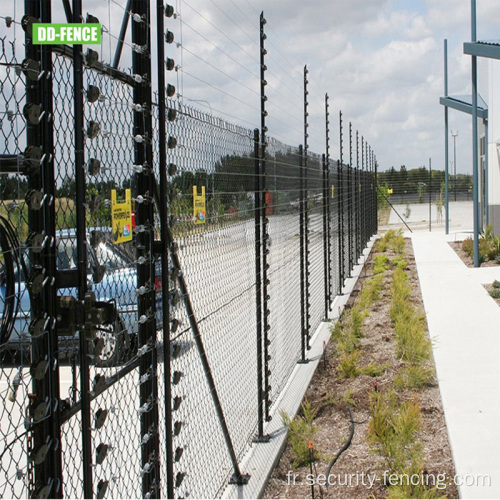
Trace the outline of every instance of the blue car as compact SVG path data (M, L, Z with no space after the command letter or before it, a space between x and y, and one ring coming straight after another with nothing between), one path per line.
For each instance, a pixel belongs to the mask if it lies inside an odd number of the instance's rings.
M88 229L86 246L88 267L87 272L88 288L95 293L96 300L102 302L115 301L117 313L115 320L110 324L97 325L97 333L94 342L94 362L97 366L108 367L125 363L134 355L137 348L137 275L132 248L114 244L110 229ZM15 313L12 325L9 329L8 338L3 338L0 347L2 364L6 358L5 353L24 359L29 355L32 335L30 328L31 319L30 312L31 307L29 294L25 284L24 271L15 266ZM74 229L58 231L56 236L57 246L57 271L70 271L77 268L77 254L76 233ZM79 344L78 334L68 335L59 331L58 346L60 359L71 358L77 351ZM7 284L5 264L0 260L0 318L4 327L7 295ZM78 297L76 288L60 288L57 295ZM27 251L24 250L26 257L24 261L28 262Z

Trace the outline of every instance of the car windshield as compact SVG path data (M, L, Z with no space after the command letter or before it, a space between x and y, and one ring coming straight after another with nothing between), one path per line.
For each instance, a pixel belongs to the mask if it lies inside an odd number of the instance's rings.
M108 270L121 269L128 267L131 263L109 242L100 242L90 253L88 257L89 270L94 265L100 265L105 266ZM58 241L57 266L59 270L69 270L77 268L77 252L76 239L72 237L62 237ZM86 248L91 248L88 243Z
M97 261L100 265L104 265L108 269L120 269L125 268L129 266L129 262L122 257L116 250L112 244L101 242L95 249L95 254Z

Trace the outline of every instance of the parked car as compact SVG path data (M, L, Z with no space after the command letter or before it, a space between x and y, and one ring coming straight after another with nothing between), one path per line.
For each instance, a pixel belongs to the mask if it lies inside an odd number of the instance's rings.
M110 324L97 325L97 336L94 342L96 346L95 364L103 367L112 366L124 363L133 356L137 348L137 274L135 265L129 252L123 251L120 246L113 243L110 229L88 229L86 246L87 256L87 277L89 288L95 293L97 301L115 301L117 312L116 319ZM30 350L32 336L29 330L31 320L30 313L31 305L23 270L15 265L15 289L18 299L13 326L8 339L3 339L0 353L3 361L5 352L23 358ZM69 271L77 268L77 244L75 229L57 231L57 271ZM78 334L69 336L64 334L59 334L58 350L60 359L69 358L77 352L79 344ZM0 260L0 319L3 320L6 300L6 273ZM77 288L60 288L57 294L62 296L77 296Z

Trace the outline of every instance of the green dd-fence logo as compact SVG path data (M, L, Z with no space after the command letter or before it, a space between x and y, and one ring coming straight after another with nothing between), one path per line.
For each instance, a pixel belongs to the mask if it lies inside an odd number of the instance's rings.
M33 44L69 44L74 45L101 44L101 24L97 23L89 23L85 24L75 23L33 23Z

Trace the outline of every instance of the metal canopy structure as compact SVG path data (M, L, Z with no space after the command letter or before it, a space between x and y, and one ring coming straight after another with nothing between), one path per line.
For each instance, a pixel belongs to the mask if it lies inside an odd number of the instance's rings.
M472 115L473 111L472 104L472 95L458 95L456 96L446 96L440 98L440 104L447 107L467 114ZM478 100L477 117L486 120L488 119L488 106L480 95L478 95Z
M446 228L446 234L449 234L449 211L448 158L448 109L453 109L482 119L485 127L485 131L486 139L488 136L488 106L482 97L476 92L476 102L474 106L474 94L470 95L464 95L448 96L448 58L447 39L444 42L444 78L445 82L444 91L444 97L440 97L440 104L444 106L445 110L445 206ZM488 206L488 155L486 154L485 164L486 174L486 197L485 202ZM486 210L486 224L489 224L488 213ZM479 225L475 233L479 231ZM498 48L500 52L500 44Z
M495 40L491 41L464 42L464 54L479 57L483 57L495 59L500 59L500 40Z

